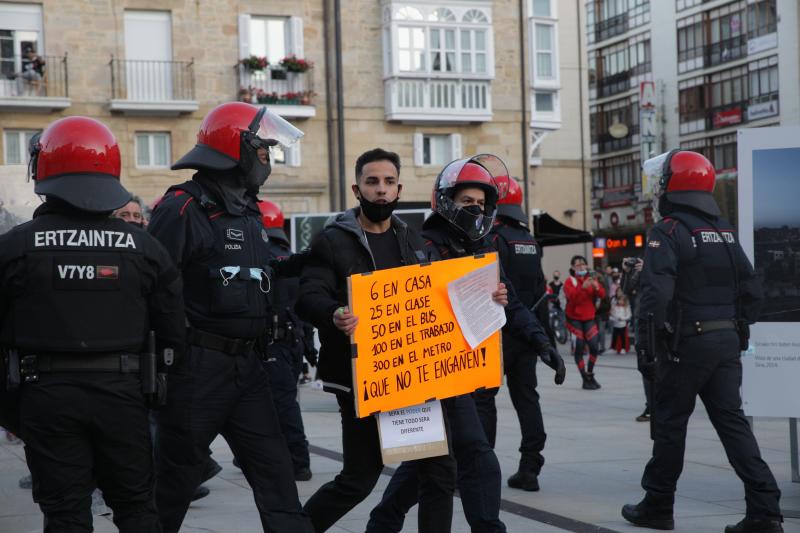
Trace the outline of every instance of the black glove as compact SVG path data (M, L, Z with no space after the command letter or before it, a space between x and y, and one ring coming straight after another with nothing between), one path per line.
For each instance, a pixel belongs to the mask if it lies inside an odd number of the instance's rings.
M637 360L637 367L643 378L649 381L653 381L655 372L655 361L651 360L648 360L648 355L645 348L637 344L636 346Z
M555 348L550 345L545 346L539 352L540 358L544 363L555 371L554 381L556 385L561 385L565 381L566 369L563 359Z

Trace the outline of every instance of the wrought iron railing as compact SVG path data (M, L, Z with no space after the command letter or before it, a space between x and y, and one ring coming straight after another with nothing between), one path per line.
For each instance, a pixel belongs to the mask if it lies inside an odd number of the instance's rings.
M315 94L313 90L313 78L311 71L301 72L292 72L278 66L269 66L261 70L253 70L242 64L236 64L235 71L238 79L239 89L238 100L252 103L280 105L311 105Z
M628 13L623 13L596 23L595 28L595 41L599 42L624 33L628 30Z
M0 57L0 98L7 97L56 97L65 98L69 96L68 87L68 77L67 54L63 56L43 56L33 60L25 56L16 56Z
M745 34L741 34L709 45L705 48L705 67L709 67L742 58L747 55L747 38Z
M146 102L162 102L186 100L195 100L194 62L142 60L121 60L112 58L109 64L111 75L112 99Z

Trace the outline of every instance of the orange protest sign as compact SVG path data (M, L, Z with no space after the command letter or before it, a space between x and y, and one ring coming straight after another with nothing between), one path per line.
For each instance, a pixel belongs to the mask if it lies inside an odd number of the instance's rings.
M454 315L448 295L448 283L498 260L497 253L420 264L354 275L348 278L350 309L360 320L351 339L353 351L352 367L357 416L361 417L423 403L434 398L441 399L472 392L477 389L499 387L502 379L502 356L500 331L496 331L474 349L469 346Z

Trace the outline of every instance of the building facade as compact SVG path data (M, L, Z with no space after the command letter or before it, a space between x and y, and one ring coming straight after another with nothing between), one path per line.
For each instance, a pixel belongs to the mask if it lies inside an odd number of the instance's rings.
M344 5L337 0L270 1L110 0L88 3L77 0L0 1L0 150L3 166L24 169L28 139L58 117L81 114L106 122L120 141L123 162L122 183L149 203L169 186L191 177L191 171L171 172L168 167L192 146L202 117L220 102L238 100L267 105L306 133L298 146L273 152L273 174L261 193L279 203L287 214L334 211L354 204L352 185L355 159L363 151L380 145L402 156L403 202L428 203L433 180L444 164L467 154L494 152L507 162L511 175L525 183L530 209L543 208L565 223L581 228L588 223L588 137L577 143L586 111L578 102L586 81L583 54L573 36L581 25L581 5L547 0L437 0L353 0Z
M588 52L590 67L590 109L593 229L601 238L603 260L617 264L625 255L642 255L643 236L653 220L652 207L641 196L641 163L649 157L676 147L703 153L717 167L718 179L715 195L726 217L736 223L736 191L737 165L736 132L739 128L797 124L800 120L800 52L798 48L799 15L797 0L681 0L658 2L651 0L592 0L586 3Z

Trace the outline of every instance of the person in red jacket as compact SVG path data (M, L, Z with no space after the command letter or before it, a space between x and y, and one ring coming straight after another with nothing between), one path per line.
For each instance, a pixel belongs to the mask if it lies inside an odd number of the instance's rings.
M600 384L596 381L593 371L599 353L598 336L599 330L595 319L596 305L596 300L605 296L605 289L590 276L586 260L583 256L577 255L571 259L570 278L562 285L567 302L566 311L567 327L574 337L574 357L583 381L582 389L595 390L600 388ZM583 355L587 346L589 351L589 360L587 366L584 360Z

